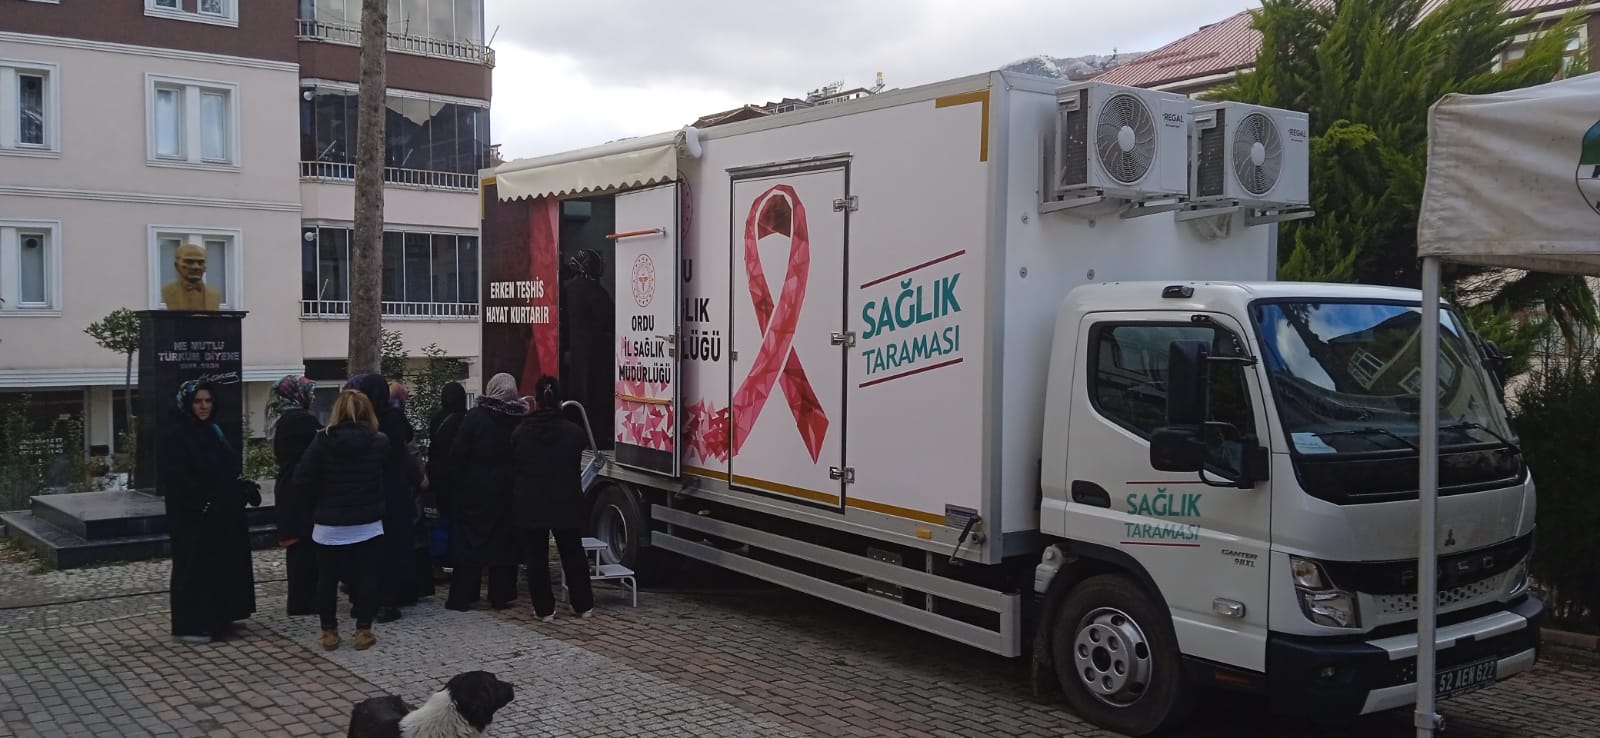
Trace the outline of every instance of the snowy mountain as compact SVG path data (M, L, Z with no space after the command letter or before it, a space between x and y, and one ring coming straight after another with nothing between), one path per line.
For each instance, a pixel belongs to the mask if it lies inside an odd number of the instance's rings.
M1086 79L1105 72L1121 64L1128 63L1142 56L1146 52L1127 52L1108 55L1090 55L1075 57L1057 57L1042 55L1016 61L1001 67L1006 71L1013 71L1033 75L1073 80Z

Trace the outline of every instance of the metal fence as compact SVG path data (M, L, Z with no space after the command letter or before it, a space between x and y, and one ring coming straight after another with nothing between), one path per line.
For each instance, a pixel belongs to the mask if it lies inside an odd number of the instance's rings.
M389 184L427 189L476 191L478 187L478 175L460 173L385 167L384 172L384 181ZM310 181L351 182L355 177L355 165L351 163L321 162L303 162L300 166L302 179Z
M479 303L390 302L381 302L382 317L400 319L460 321L472 321L477 319L480 309ZM301 318L322 319L348 319L350 311L350 301L316 300L301 300Z
M390 32L388 48L393 51L478 63L493 67L495 58L493 50L484 45L471 42L438 39L400 34ZM335 43L359 46L361 42L360 27L352 25L327 23L310 19L299 19L298 24L298 37L305 40L319 40Z

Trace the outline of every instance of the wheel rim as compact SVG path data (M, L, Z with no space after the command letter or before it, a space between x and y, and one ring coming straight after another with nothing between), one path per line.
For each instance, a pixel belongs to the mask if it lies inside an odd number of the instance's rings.
M612 564L623 563L623 554L628 549L629 533L625 515L618 505L610 504L602 508L596 527L596 537L607 544L607 549L601 553Z
M1139 625L1124 612L1113 608L1097 608L1082 619L1073 642L1073 657L1078 677L1095 698L1114 707L1128 707L1139 701L1148 691L1153 674L1153 662L1148 641Z

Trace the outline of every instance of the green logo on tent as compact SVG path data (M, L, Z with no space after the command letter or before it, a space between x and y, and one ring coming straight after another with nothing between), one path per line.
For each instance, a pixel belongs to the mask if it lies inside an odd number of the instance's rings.
M1600 122L1596 122L1583 136L1580 158L1575 175L1578 188L1591 208L1600 214Z

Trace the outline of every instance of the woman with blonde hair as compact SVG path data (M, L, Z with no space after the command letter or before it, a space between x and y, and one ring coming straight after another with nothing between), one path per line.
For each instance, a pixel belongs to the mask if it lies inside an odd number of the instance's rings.
M322 628L321 646L326 650L338 649L340 641L337 618L338 586L341 581L350 586L356 624L354 648L361 651L377 643L371 625L383 595L380 576L382 569L385 501L382 483L383 467L390 450L389 439L379 431L379 420L370 399L360 391L346 388L336 400L328 426L319 432L295 469L294 482L312 506L312 539L317 545L317 606Z

